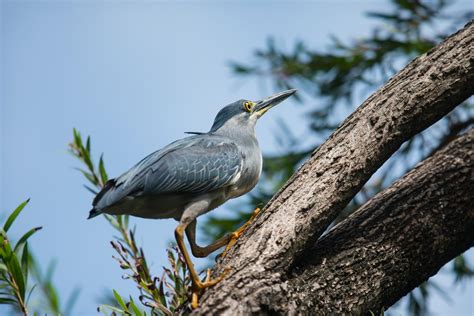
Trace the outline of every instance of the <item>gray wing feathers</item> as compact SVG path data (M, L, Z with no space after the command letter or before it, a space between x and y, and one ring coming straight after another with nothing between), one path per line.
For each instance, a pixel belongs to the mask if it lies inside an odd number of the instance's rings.
M151 170L156 170L157 165L160 163L162 158L168 154L176 150L182 149L187 147L192 146L196 143L196 137L191 137L176 141L161 149L153 153L146 157L132 168L121 176L117 178L117 186L123 185L126 187L133 187L142 182L144 176Z
M231 183L240 170L241 164L240 155L235 145L231 143L211 143L204 141L182 150L178 150L171 152L162 158L159 164L155 170L151 170L146 174L143 190L143 194L155 194L173 192L206 192L215 190Z
M168 193L196 193L213 191L233 183L240 173L242 160L236 145L226 138L208 134L204 136L198 135L186 138L173 143L160 150L149 155L127 172L116 179L113 187L108 188L107 192L103 192L100 198L94 201L94 206L99 209L108 207L118 202L127 196L154 195Z

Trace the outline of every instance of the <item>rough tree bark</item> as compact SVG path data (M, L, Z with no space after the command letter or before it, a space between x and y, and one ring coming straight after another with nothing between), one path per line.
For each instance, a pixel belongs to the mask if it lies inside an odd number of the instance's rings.
M375 199L319 241L320 236L377 169L408 139L433 124L474 93L474 23L471 22L429 52L415 59L363 103L336 131L326 142L314 151L311 157L275 196L226 257L218 264L217 273L227 266L232 267L232 273L216 286L207 290L196 313L211 314L220 313L237 314L281 312L294 313L305 310L362 312L388 306L435 272L440 266L472 244L472 199L468 202L467 196L472 196L473 177L472 173L472 132L469 137L467 153L461 150L458 157L464 164L471 163L467 173L465 168L443 169L449 165L444 159L438 167L437 161L427 160L428 168L440 167L452 179L464 179L458 183L451 181L449 193L443 191L437 181L444 178L418 174L421 167L415 170L415 178L427 184L416 189L391 187L388 192L400 190L393 198L386 191ZM461 240L446 238L449 247L441 243L441 237L435 238L437 232L445 233L441 225L449 226L450 230L463 231L470 226L470 233ZM414 227L421 233L413 235L413 240L398 238L398 234L406 234ZM463 222L456 222L447 211L462 212ZM451 200L452 185L459 185L455 200ZM357 248L357 240L348 240L365 234L375 239L358 238L361 243ZM429 261L428 255L439 253L442 260ZM413 275L420 262L430 262L415 273L419 276ZM385 211L394 213L394 218L381 216ZM412 218L414 208L424 216ZM419 227L424 221L427 225L424 231ZM415 198L422 193L427 200ZM351 233L360 222L361 228ZM433 226L433 220L443 221Z
M335 227L312 247L306 251L307 257L292 268L288 284L288 298L297 302L298 311L317 311L324 314L333 313L367 313L370 309L377 314L382 308L386 309L421 283L437 272L445 263L474 245L474 128L425 161L424 161L390 187L377 195L354 213ZM274 309L286 310L285 306L278 306Z

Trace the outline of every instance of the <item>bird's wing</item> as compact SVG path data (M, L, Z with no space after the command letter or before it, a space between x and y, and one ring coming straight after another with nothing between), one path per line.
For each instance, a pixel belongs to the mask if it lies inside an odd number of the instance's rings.
M237 147L234 143L217 139L208 139L203 137L202 139L191 146L184 148L172 151L163 156L157 164L152 169L147 171L143 183L143 194L177 193L184 192L196 193L213 191L231 184L240 171L241 167L242 159Z
M145 158L127 172L112 182L107 190L98 194L93 204L99 208L103 208L116 203L127 196L154 195L168 193L192 193L209 192L233 184L239 175L242 167L242 157L236 145L226 138L210 134L192 136L175 142L160 150L153 153Z

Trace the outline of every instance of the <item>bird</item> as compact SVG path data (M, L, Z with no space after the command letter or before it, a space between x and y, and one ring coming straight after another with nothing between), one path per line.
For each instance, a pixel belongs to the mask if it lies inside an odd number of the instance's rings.
M257 209L249 222L237 231L222 237L210 245L201 248L196 242L196 233L197 217L217 208L228 200L241 196L256 186L262 171L262 155L255 129L257 121L270 109L295 93L297 89L290 89L273 95L258 101L239 100L225 106L218 112L208 133L191 132L189 136L171 143L147 156L123 174L108 181L94 199L88 219L92 218L104 213L112 215L130 215L143 218L158 219L173 218L179 222L175 230L175 238L189 271L192 282L192 308L198 307L198 295L201 290L214 285L225 277L225 273L212 280L209 273L203 282L195 269L184 242L184 233L187 237L194 257L204 257L227 244L225 252L233 245L257 213Z

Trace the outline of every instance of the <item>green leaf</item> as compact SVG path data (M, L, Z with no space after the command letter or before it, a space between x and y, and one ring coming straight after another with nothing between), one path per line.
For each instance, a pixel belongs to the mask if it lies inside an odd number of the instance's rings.
M86 149L89 153L91 151L91 147L90 136L88 136L86 142Z
M58 314L61 312L60 303L60 298L54 285L51 281L48 281L45 285L48 300L50 309L56 314Z
M105 304L103 304L98 307L98 311L104 313L104 315L106 310L111 310L113 312L117 313L122 314L122 315L126 313L125 311L113 306Z
M124 311L128 311L128 309L126 305L121 297L115 289L113 291L114 296L116 300L123 309Z
M44 280L49 283L50 282L51 282L56 266L57 262L58 261L54 260L49 263L51 264L49 264L45 274Z
M80 148L82 156L84 157L82 157L84 161L84 162L92 173L94 172L94 167L90 156L90 152L86 150L87 149L83 147L81 148Z
M1 243L2 247L0 247L0 255L4 263L7 265L10 260L13 253L9 240L6 238L4 238Z
M136 305L133 300L131 296L130 298L130 305L132 309L136 316L141 316L145 314L141 311L140 310Z
M0 263L0 273L6 273L8 271L6 266L4 265L6 264Z
M31 199L27 199L27 200L21 203L10 215L4 225L3 228L3 229L6 233L17 217L30 200Z
M80 140L80 136L78 130L77 132L76 128L73 128L74 143L77 144L78 144Z
M375 12L366 12L367 16L374 18L376 18L386 20L390 20L394 21L399 22L401 21L400 16L396 14L387 14Z
M75 287L69 297L65 305L63 312L64 315L70 315L73 308L75 304L76 303L81 291L80 288L76 287Z
M24 278L25 288L27 288L28 278L28 272L29 258L28 245L29 244L25 243L23 248L23 252L21 258L21 265L22 271Z
M80 134L74 127L73 131L74 135L74 141L77 147L79 147L79 148L83 147L82 143L82 139Z
M162 305L165 307L167 307L166 296L165 298L164 281L165 277L166 277L164 273L163 272L162 278L160 280L159 285L158 287L160 296L159 297L160 300Z
M0 248L0 259L1 257L2 261L5 261L6 259L9 255L10 254L6 252L10 251L11 253L11 248L10 250L8 249L9 247L10 249L8 240L6 239L1 235L0 236L0 245L2 245Z
M15 282L18 288L19 294L22 300L26 299L25 298L25 289L26 291L25 283L25 279L21 267L20 263L16 254L12 252L12 253L6 265L8 269L9 273Z
M129 215L123 215L124 223L124 227L128 229L129 225Z
M87 185L83 185L83 187L94 195L97 195L98 194L98 190L97 192L96 190L92 188Z
M16 300L14 298L6 297L0 297L0 304L3 305L16 305Z
M79 171L85 176L88 181L92 183L92 184L97 186L98 185L97 180L94 176L94 175L84 170L78 168L74 168Z
M16 244L14 248L15 253L23 244L25 244L29 237L30 237L36 232L42 229L42 227L36 227L29 230L29 231L22 236Z
M34 290L35 290L38 284L34 284L31 289L30 289L26 299L25 304L28 305L28 303Z
M105 184L108 180L108 176L104 166L103 155L104 154L102 154L99 161L99 170L101 178L102 183L105 185Z

